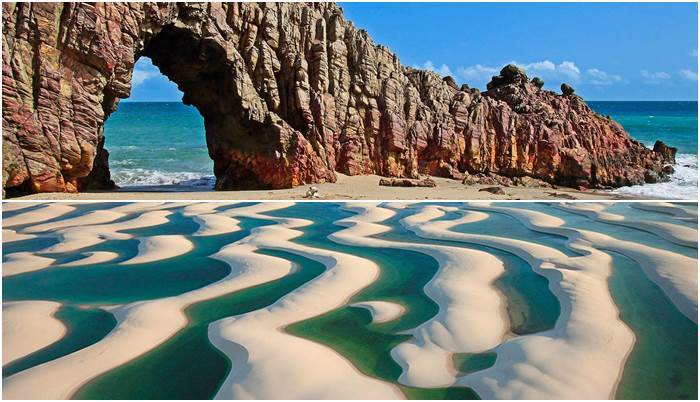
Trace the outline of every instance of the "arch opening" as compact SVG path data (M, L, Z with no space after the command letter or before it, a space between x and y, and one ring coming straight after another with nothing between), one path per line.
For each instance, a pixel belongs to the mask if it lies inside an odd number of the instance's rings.
M142 56L134 66L131 97L120 101L117 109L105 122L104 130L105 148L110 151L109 164L111 178L119 188L131 191L185 191L210 190L214 187L213 163L208 154L203 119L196 107L182 104L182 93L175 84L162 75L147 56Z
M255 115L256 108L245 105L245 80L238 73L244 71L243 60L238 60L242 65L231 65L237 55L228 54L219 41L202 37L191 29L169 24L160 28L158 32L145 42L143 49L135 58L136 62L143 57L149 58L162 74L177 85L182 94L182 104L196 108L203 121L205 142L209 159L213 160L214 188L218 190L263 189L289 187L295 184L285 179L288 174L288 158L283 155L288 151L279 149L284 140L280 141L280 136L283 132L278 125L265 120L265 114ZM91 175L110 176L107 158L99 154L109 155L103 139ZM115 110L119 97L106 94L104 106L108 117L108 110ZM200 185L211 186L205 179L198 181Z

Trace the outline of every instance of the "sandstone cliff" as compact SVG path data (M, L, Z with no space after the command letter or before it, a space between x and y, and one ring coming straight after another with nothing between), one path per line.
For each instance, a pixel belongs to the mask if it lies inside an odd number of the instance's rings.
M335 4L211 3L3 3L3 189L11 192L76 191L110 186L107 153L102 147L104 120L116 109L119 98L129 97L133 65L139 57L146 56L184 92L183 102L196 106L204 118L209 153L213 160L218 190L248 187L279 188L308 183L335 180L335 173L415 177L422 173L459 178L464 172L535 177L554 183L592 187L636 184L659 179L665 164L673 163L673 149L655 152L634 141L616 122L593 113L580 97L542 90L539 81L531 82L516 68L507 68L489 84L487 92L457 86L452 78L404 67L388 48L373 44L366 32L353 26Z

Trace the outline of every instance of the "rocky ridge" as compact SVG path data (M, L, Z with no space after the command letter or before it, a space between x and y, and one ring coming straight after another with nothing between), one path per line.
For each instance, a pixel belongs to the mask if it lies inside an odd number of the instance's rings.
M345 19L339 6L328 3L3 3L3 190L12 193L71 191L112 187L103 135L104 121L130 93L133 68L138 57L146 56L184 92L183 103L196 106L204 118L209 153L213 160L217 189L278 188L335 180L335 172L417 178L421 173L463 179L465 175L490 175L537 178L550 183L588 187L620 186L662 180L674 160L675 150L660 143L651 151L630 137L618 123L596 114L573 92L563 96L543 89L541 79L530 79L516 66L507 66L482 92L432 72L404 67L388 48L373 43L366 32Z

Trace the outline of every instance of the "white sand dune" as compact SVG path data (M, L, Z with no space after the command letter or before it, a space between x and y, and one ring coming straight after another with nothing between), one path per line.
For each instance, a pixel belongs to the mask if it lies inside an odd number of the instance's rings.
M679 204L675 204L668 202L645 202L643 203L629 203L629 206L633 208L655 212L664 213L672 216L678 219L696 222L698 221L698 215L697 210L692 210L681 207Z
M196 216L204 214L213 214L219 212L217 209L225 206L234 205L238 204L239 202L232 201L234 202L202 202L192 203L188 205L183 208L183 214L186 216Z
M329 235L329 239L338 243L365 247L402 249L419 252L433 257L438 263L439 267L435 276L424 288L425 293L439 305L439 311L436 316L410 331L415 338L396 346L390 354L404 370L398 381L402 384L421 387L438 387L451 385L455 380L456 373L452 366L451 355L457 352L480 352L496 346L503 340L508 330L508 322L504 310L503 297L493 285L493 281L502 274L504 268L500 260L485 252L455 247L391 241L370 237L389 231L390 227L378 223L395 215L395 211L366 203L348 203L343 207L358 214L335 223L349 228ZM422 221L445 214L436 207L424 207L423 217L411 218Z
M192 242L182 235L158 235L154 236L139 238L138 252L136 256L121 263L123 265L128 265L148 263L171 258L185 254L192 250L194 246Z
M238 316L220 320L210 325L209 336L211 342L231 359L233 367L216 396L217 399L393 399L402 396L397 388L390 384L370 378L358 372L353 365L333 350L317 343L287 334L283 329L287 325L319 315L344 305L349 297L374 281L379 274L379 267L371 261L347 254L304 246L289 241L303 233L293 229L311 224L309 220L297 219L275 218L279 225L256 228L251 235L241 243L290 252L318 261L326 266L326 271L318 277L280 299L269 307ZM265 219L259 213L268 208L264 206L239 208L235 213ZM315 364L309 365L311 359Z
M3 202L2 205L2 209L4 212L17 211L33 207L39 204L40 203L34 202Z
M31 252L18 252L5 255L6 261L2 263L2 277L7 277L24 273L40 270L48 267L54 263L54 259L37 255Z
M60 303L45 301L19 301L15 302L4 302L2 308L2 344L2 366L39 350L61 339L66 334L67 329L63 323L53 316L60 307Z
M71 218L48 223L31 226L23 229L22 233L37 233L51 231L71 227L81 227L85 225L93 225L112 222L128 215L110 210L89 211L83 215Z
M75 207L62 203L48 203L43 207L23 213L21 213L3 220L3 228L9 228L13 226L26 225L45 221L59 217L75 210ZM3 203L4 206L7 203Z
M212 257L230 263L232 272L220 281L198 289L177 296L142 302L133 303L109 309L117 319L117 326L102 340L81 350L10 376L3 380L3 397L9 399L67 399L86 382L147 352L164 342L185 326L187 321L183 311L188 305L227 294L232 292L279 278L289 273L292 269L292 264L286 260L254 253L255 247L234 245L226 247Z
M28 234L18 233L14 230L10 229L2 229L2 243L7 243L26 240L38 237L32 234Z
M160 201L158 202L142 202L134 203L126 202L122 205L109 209L114 212L129 214L138 212L141 213L154 211L171 210L190 206L192 204L188 202L170 202Z
M119 257L119 254L117 253L105 251L96 251L94 252L86 252L81 254L86 256L86 257L62 264L59 266L66 267L73 267L89 265L102 263L110 261Z
M57 399L70 397L81 385L107 371L139 356L168 339L187 323L182 310L188 305L279 278L290 273L294 266L287 260L255 253L257 247L251 239L257 237L272 245L286 244L282 235L298 236L300 232L274 226L253 229L252 236L224 248L213 256L230 264L233 270L227 277L211 285L177 296L151 301L128 304L111 309L118 321L117 327L101 341L71 354L18 373L3 380L4 398L19 398ZM312 342L286 335L273 326L263 337L255 336L260 341L267 341L298 354L291 360L280 359L281 353L269 350L250 349L263 354L272 353L263 366L255 365L255 370L248 371L252 376L258 368L264 372L271 367L285 368L302 377L298 383L288 381L288 376L266 378L272 381L283 381L283 386L267 388L283 395L291 395L295 392L323 395L336 392L336 383L323 381L323 377L309 376L305 352L311 351L321 364L319 371L338 374L332 379L348 384L348 396L361 394L378 398L394 397L398 395L394 387L359 374L352 365L332 350ZM346 275L337 275L337 269L327 276L342 288L354 292L358 284L354 277L370 275L369 283L377 275L361 268L356 257L343 256ZM310 291L303 299L315 305L319 303L329 309L343 304L336 299L346 300L348 291L344 295L335 288L326 289L321 284L316 290L329 293L327 297L319 297L318 291ZM246 207L232 213L242 213L256 216L260 212L286 207L283 203L252 208ZM294 313L315 315L319 313L302 308L301 299L290 295L285 298L293 302L287 307ZM309 221L297 219L279 219L289 226L307 225ZM284 338L281 343L274 342L275 334ZM300 348L291 347L286 341L301 344ZM330 264L331 258L324 255L323 262ZM310 391L309 381L314 382L315 389ZM260 387L247 385L254 392ZM276 308L275 312L283 313L284 309ZM289 365L279 365L286 361ZM240 387L247 388L244 382Z
M122 233L122 231L131 230L160 225L164 224L168 222L168 217L172 212L165 210L156 210L142 213L128 220L107 224L94 224L86 223L77 227L69 227L55 231L61 240L59 243L39 252L46 253L67 253L98 244L108 240L121 240L134 238L131 234Z
M404 314L406 310L404 306L398 303L383 301L366 301L352 304L349 306L361 308L368 310L372 317L372 323L376 324L390 322L396 320Z
M636 261L650 279L656 283L683 314L696 323L698 319L698 266L697 260L674 252L638 243L620 240L602 233L570 228L558 228L557 232L570 237L572 233L589 242L600 249L606 249L620 253ZM511 215L527 224L529 217L539 213L532 211L525 212L510 210ZM547 231L546 226L533 224L535 230ZM567 211L572 211L568 206L558 205L554 207Z
M236 232L240 230L239 221L233 218L213 213L208 214L194 215L193 218L199 225L199 229L192 235L196 236L210 236Z
M634 334L621 320L607 288L607 279L611 270L611 257L592 248L581 240L570 240L578 250L584 250L589 254L579 257L569 257L553 248L520 240L481 235L451 232L449 228L473 220L469 212L465 217L451 221L433 222L412 226L409 220L402 220L408 229L423 237L480 244L510 252L526 260L534 270L547 278L551 289L561 303L561 313L553 330L509 339L494 349L498 357L493 367L458 378L456 385L471 386L483 399L608 399L614 392L617 380L634 341ZM552 217L538 216L552 226L560 224L561 220Z
M698 231L686 226L673 224L667 222L630 219L618 214L606 212L607 204L591 204L587 203L565 204L557 204L558 208L574 213L585 216L591 219L606 223L629 227L653 234L674 243L684 246L697 248L698 244Z

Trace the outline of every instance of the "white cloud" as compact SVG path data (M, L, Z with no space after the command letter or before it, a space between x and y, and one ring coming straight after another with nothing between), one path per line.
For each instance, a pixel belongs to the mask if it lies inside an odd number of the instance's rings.
M431 60L427 60L423 65L422 67L423 69L436 72L443 76L451 76L453 75L450 69L446 64L442 64L440 67L436 67Z
M540 78L554 80L569 80L578 81L580 78L580 70L573 61L564 61L557 65L551 61L546 59L545 60L528 63L521 63L514 61L510 62L510 64L514 64L524 69L529 76L539 76Z
M499 74L500 68L486 66L479 64L471 66L467 67L461 67L457 69L458 75L462 78L468 83L472 85L477 84L482 84L489 81L493 76Z
M523 68L528 72L533 71L556 71L556 65L552 62L548 60L543 60L545 61L531 63L524 65L519 65Z
M698 79L698 73L688 69L685 69L680 71L680 75L685 78L692 81L697 81Z
M137 70L135 69L132 74L132 87L140 86L144 82L149 79L158 76L158 72L143 70Z
M659 84L663 83L670 82L671 75L667 73L662 71L658 72L651 72L647 70L642 70L641 73L644 83L651 84Z
M622 78L620 75L610 74L597 68L587 69L587 73L591 78L590 83L594 85L610 85L617 82L621 82Z
M564 61L557 66L557 71L564 75L572 79L577 80L580 78L580 69L576 66L574 62L568 61Z

